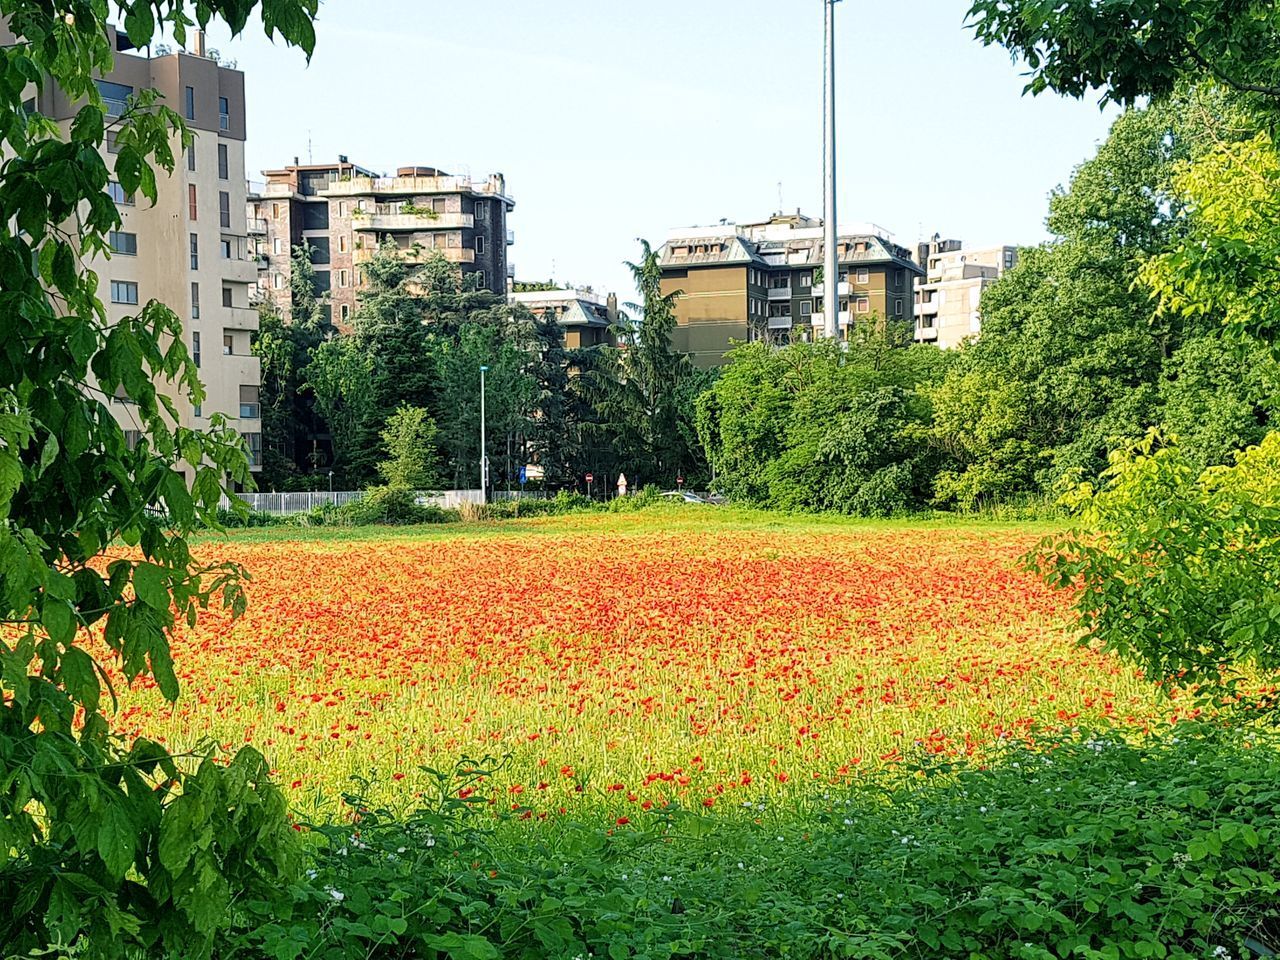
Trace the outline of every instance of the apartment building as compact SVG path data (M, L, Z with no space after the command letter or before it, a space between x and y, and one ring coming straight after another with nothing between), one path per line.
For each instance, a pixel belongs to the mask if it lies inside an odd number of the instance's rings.
M503 295L513 272L506 250L515 240L506 220L515 207L500 173L480 182L430 167L401 167L393 178L381 176L340 156L336 164L295 164L264 172L266 182L253 188L248 199L248 221L255 240L261 295L271 295L287 309L292 249L304 243L310 250L317 294L323 296L333 321L340 329L349 330L365 280L362 268L385 242L393 242L405 258L418 263L438 252L464 275L477 275L480 286Z
M1017 247L1003 246L980 249L965 249L960 241L937 236L919 245L919 261L925 265L925 277L918 283L915 293L915 338L918 342L935 344L942 349L953 349L967 339L978 336L981 330L981 300L986 289L1018 262Z
M659 251L663 294L681 293L676 303L677 325L674 348L690 354L694 363L702 368L720 364L734 341L766 340L780 344L819 337L825 322L823 270L825 243L822 220L797 213L779 214L759 223L739 224L726 221L714 226L675 230ZM913 284L922 271L907 249L895 243L886 230L871 225L841 231L838 241L840 328L846 335L851 323L863 318L911 324Z
M182 426L204 428L214 412L230 418L244 436L255 468L260 468L262 438L259 400L260 368L258 359L250 355L250 339L258 326L257 312L250 305L250 291L258 277L249 249L245 218L245 90L243 73L220 65L205 54L203 34L193 30L192 50L170 53L158 47L150 54L136 49L123 31L108 26L108 35L116 55L113 71L96 82L112 117L124 113L129 97L146 89L158 89L166 104L180 113L195 136L193 147L180 157L172 176L159 175L156 205L130 196L114 181L108 186L124 223L109 238L112 253L88 264L100 276L100 297L106 305L109 321L132 315L152 299L166 303L183 319L184 332L207 393L203 404L194 407L185 397L174 397ZM29 106L67 128L81 104L71 101L53 84L38 91L32 85ZM109 405L132 444L138 441L140 428L132 405L113 399ZM110 131L103 149L109 168L113 165L116 144ZM0 45L18 42L6 24L0 24ZM175 388L166 382L156 387L172 396Z
M569 350L615 343L611 330L618 319L618 303L616 295L602 296L586 289L553 289L510 293L508 298L510 302L523 304L536 316L555 315L565 330L565 345Z

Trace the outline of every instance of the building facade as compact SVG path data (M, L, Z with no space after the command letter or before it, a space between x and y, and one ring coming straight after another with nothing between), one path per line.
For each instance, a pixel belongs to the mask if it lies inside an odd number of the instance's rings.
M117 55L112 73L96 81L111 117L124 113L130 97L147 89L159 90L166 104L181 113L194 136L193 146L184 154L175 140L176 167L171 177L158 170L156 204L127 196L117 181L108 186L124 222L109 238L111 254L87 263L100 277L100 299L106 304L108 322L134 315L152 299L165 303L183 319L184 335L207 393L204 402L197 408L184 397L174 397L182 427L203 428L213 413L225 414L244 436L255 469L261 462L260 365L250 351L250 339L258 327L257 311L250 306L250 293L257 280L257 268L251 256L245 217L245 93L243 73L220 65L205 54L203 36L195 30L191 50L150 56L135 49L124 32L108 26L108 36ZM28 106L68 128L80 104L69 100L54 84L38 92L32 87ZM108 404L132 445L139 439L141 426L131 405L111 397ZM113 168L116 150L110 131L103 149L108 168ZM0 44L17 42L6 25L0 24ZM157 390L172 395L173 384L157 382Z
M935 344L942 349L951 349L981 333L981 300L986 289L1018 262L1017 247L1005 246L968 250L957 240L946 240L936 235L932 240L919 245L920 262L925 265L925 277L918 283L915 293L915 338L918 342Z
M556 289L510 293L509 302L522 304L537 316L554 315L565 330L565 346L570 350L615 343L611 329L618 319L618 303L616 295L601 296L590 291L579 289L569 290Z
M778 215L759 223L738 225L730 222L675 231L659 251L663 294L679 293L676 303L677 327L674 348L689 354L696 365L706 368L720 364L733 343L763 340L781 344L820 337L825 319L822 267L826 250L822 220L797 214ZM840 327L846 336L851 324L863 318L911 325L914 281L922 272L907 249L898 245L880 227L841 230L837 257L840 267Z
M402 167L394 177L382 177L341 157L336 164L294 165L265 172L266 182L254 187L248 199L248 220L255 237L260 292L288 308L292 248L304 244L309 248L315 275L315 286L338 329L349 330L365 280L362 268L386 242L393 242L405 258L419 262L437 253L458 267L461 274L478 276L479 286L504 295L513 272L507 252L515 237L506 222L515 202L507 195L504 177L496 173L483 182L451 175L430 167Z

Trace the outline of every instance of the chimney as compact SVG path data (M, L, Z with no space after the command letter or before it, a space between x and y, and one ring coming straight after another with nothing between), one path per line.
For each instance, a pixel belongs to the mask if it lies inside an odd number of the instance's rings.
M339 163L344 164L348 164L348 156L340 154L338 157Z
M199 28L192 31L192 54L203 59L206 55L205 32Z

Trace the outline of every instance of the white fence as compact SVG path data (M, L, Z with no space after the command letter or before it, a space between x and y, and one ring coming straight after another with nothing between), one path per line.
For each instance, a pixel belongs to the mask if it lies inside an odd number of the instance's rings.
M286 516L304 513L329 504L338 506L362 499L364 491L314 491L316 492L254 493L242 493L235 495L256 512L280 516ZM447 509L457 508L463 503L483 503L483 496L481 490L451 490L424 494L419 499L419 504L436 506ZM224 495L221 505L225 510L230 508L230 500Z

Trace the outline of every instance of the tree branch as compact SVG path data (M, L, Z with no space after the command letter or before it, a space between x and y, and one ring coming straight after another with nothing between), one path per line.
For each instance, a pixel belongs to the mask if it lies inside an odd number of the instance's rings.
M1193 61L1216 77L1221 82L1239 91L1256 93L1275 98L1280 99L1280 86L1271 86L1248 83L1236 80L1226 74L1204 57L1194 45L1188 42L1186 46L1187 51Z

